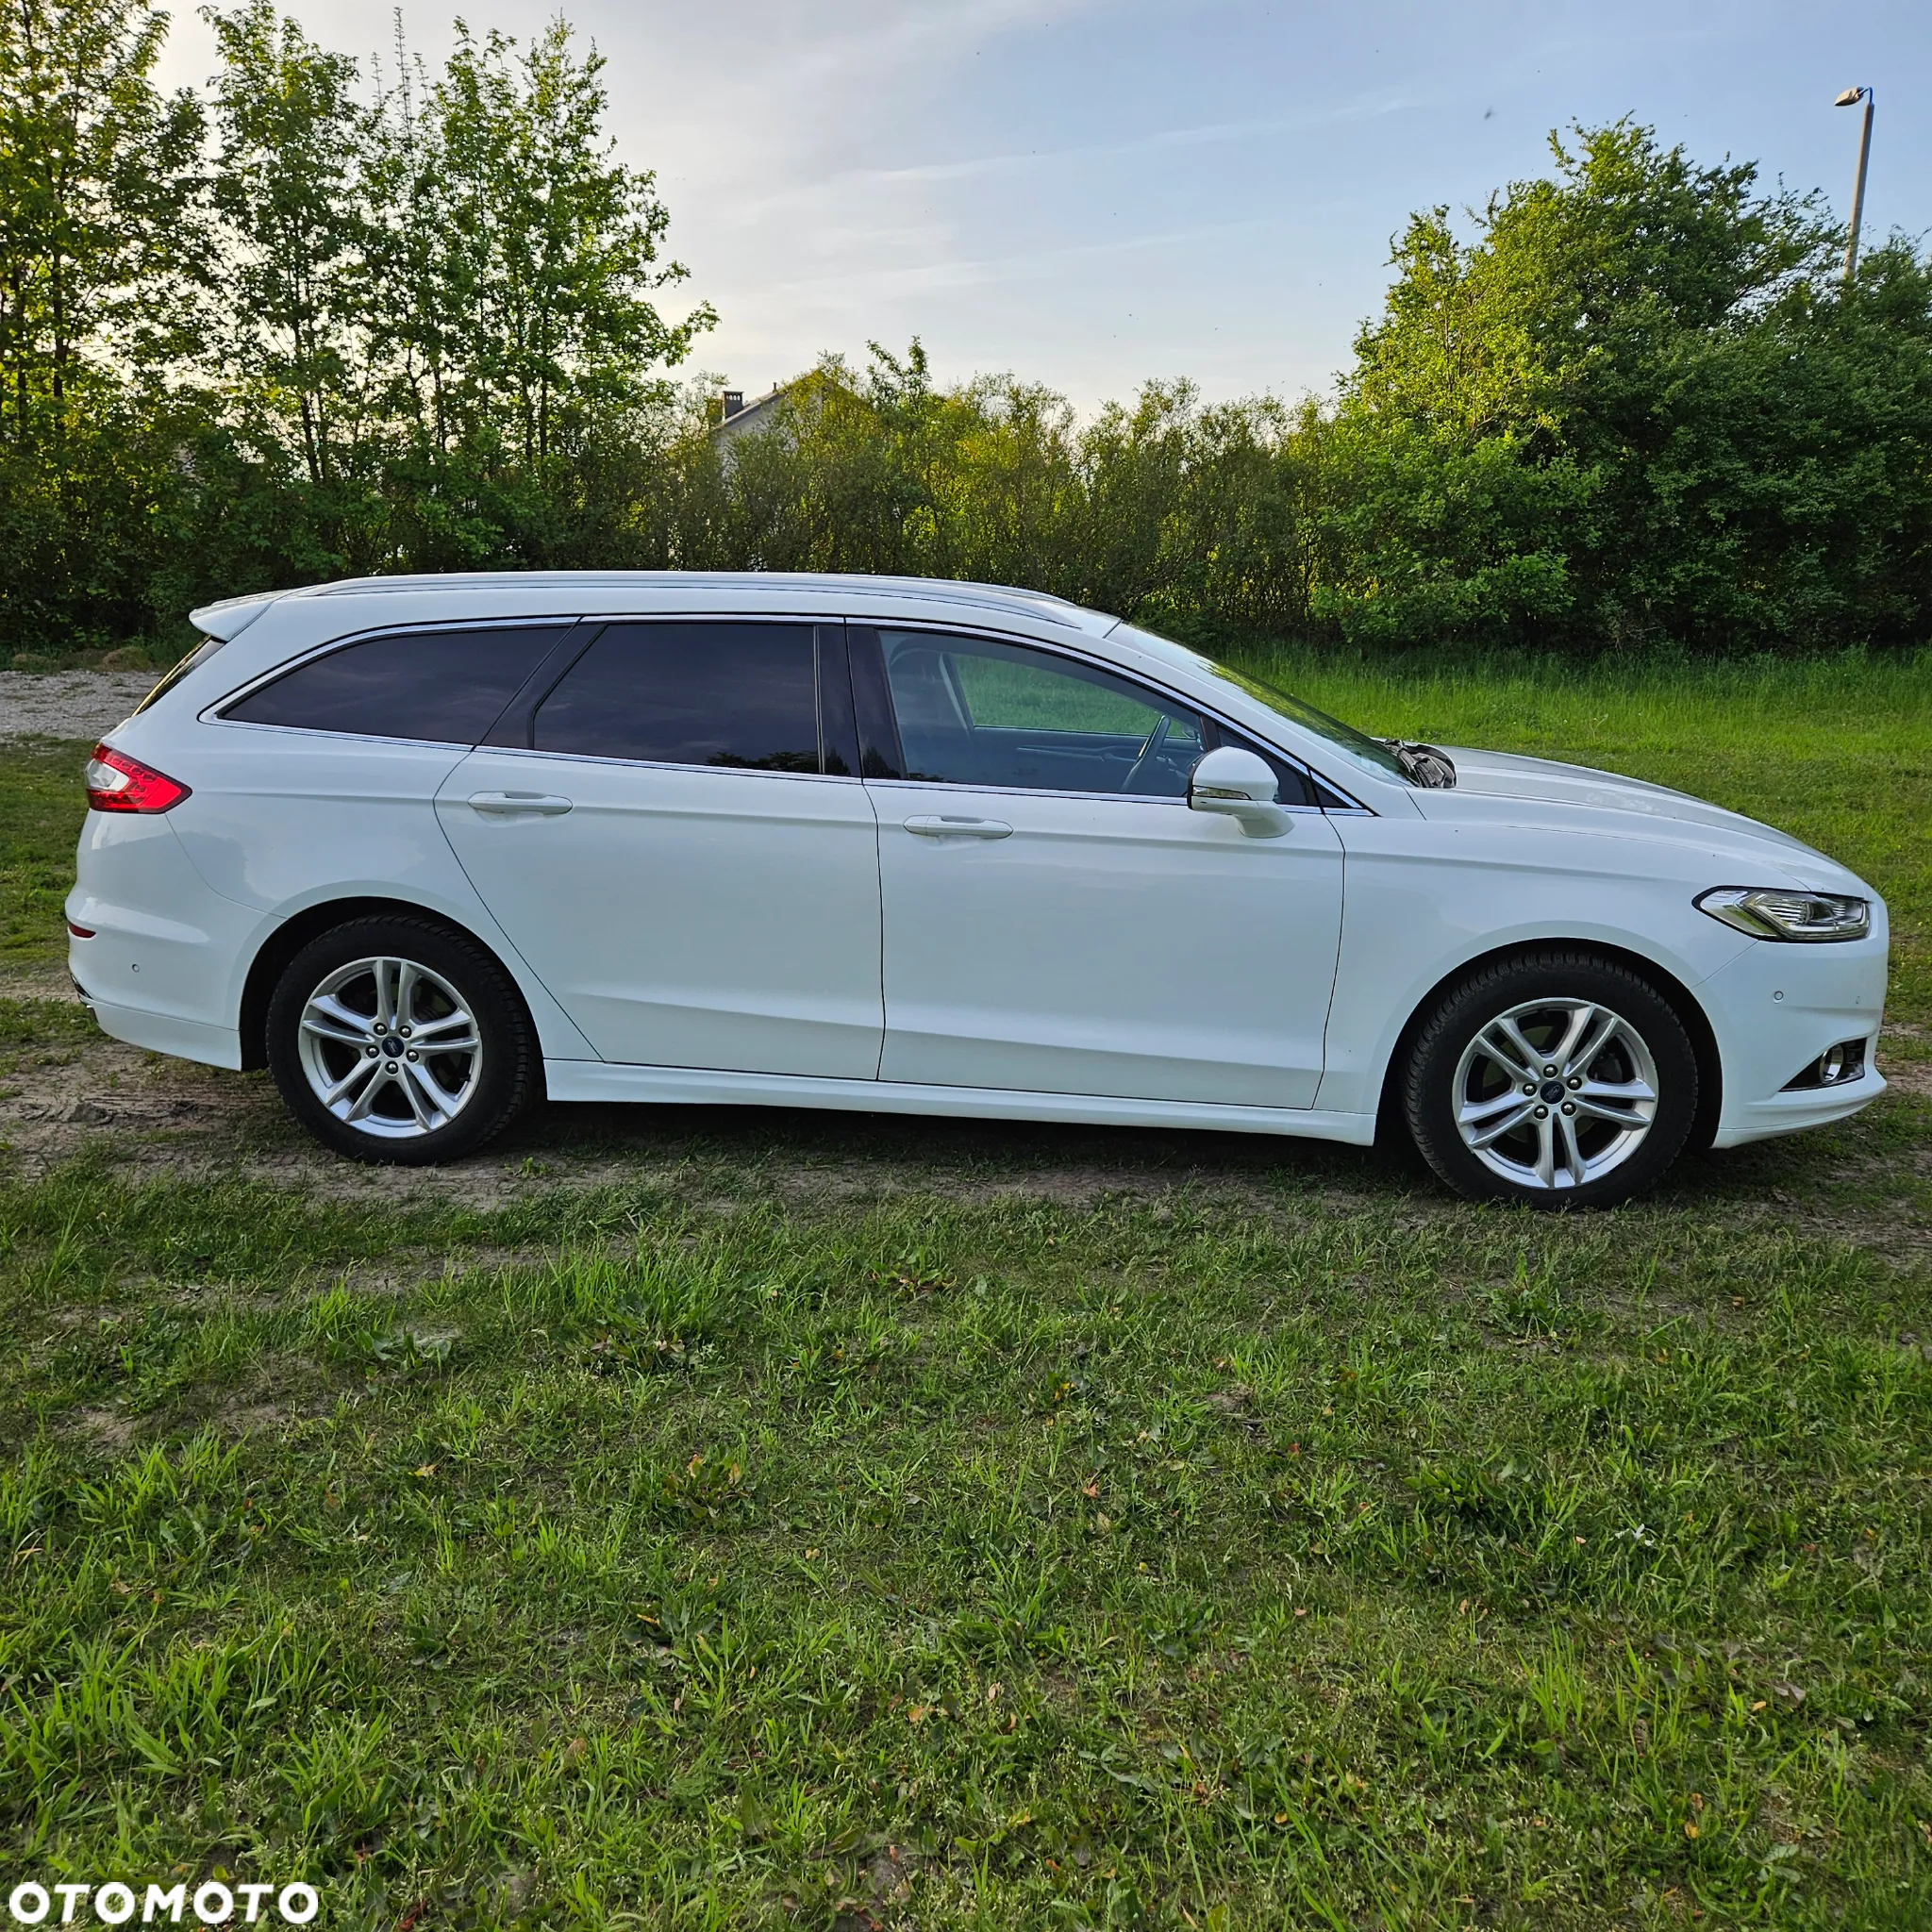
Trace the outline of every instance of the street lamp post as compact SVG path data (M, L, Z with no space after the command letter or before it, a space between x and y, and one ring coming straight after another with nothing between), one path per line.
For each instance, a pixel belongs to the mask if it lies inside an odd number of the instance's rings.
M1845 89L1836 98L1834 106L1850 107L1863 103L1862 125L1857 166L1851 211L1848 242L1844 261L1843 279L1847 285L1851 284L1856 269L1872 134L1875 93L1869 85Z

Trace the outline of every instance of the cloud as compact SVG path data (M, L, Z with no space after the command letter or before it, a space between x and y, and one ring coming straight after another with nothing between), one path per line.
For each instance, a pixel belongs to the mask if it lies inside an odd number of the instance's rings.
M783 281L772 292L790 296L835 286L848 295L899 295L924 290L958 289L1048 278L1063 269L1111 258L1170 249L1211 240L1257 233L1281 225L1278 221L1261 217L1146 232L1105 241L1023 251L1000 257L940 259L902 268L883 268L865 273L813 275Z
M888 185L966 180L989 175L1091 159L1106 159L1260 139L1401 111L1411 104L1401 93L1363 97L1343 107L1291 115L1158 130L1135 138L883 169L856 170L837 178L837 184Z

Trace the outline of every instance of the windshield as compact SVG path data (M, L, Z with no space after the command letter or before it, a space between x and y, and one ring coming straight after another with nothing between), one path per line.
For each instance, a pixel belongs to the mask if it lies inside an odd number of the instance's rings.
M1415 782L1389 746L1293 696L1156 634L1124 624L1113 635L1137 647L1207 675L1236 690L1282 717L1323 739L1354 763L1381 776L1392 776L1407 784Z

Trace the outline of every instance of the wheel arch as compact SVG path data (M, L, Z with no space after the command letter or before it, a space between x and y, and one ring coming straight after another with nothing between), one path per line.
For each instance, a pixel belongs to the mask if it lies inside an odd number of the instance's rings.
M475 945L491 958L505 974L534 1040L538 1038L535 1017L515 973L489 941L455 918L414 903L373 895L322 901L292 915L266 936L249 967L242 991L239 1020L242 1069L252 1071L267 1067L267 1017L275 990L288 965L305 946L331 930L356 920L374 917L401 917L433 924ZM541 1054L536 1059L541 1080Z
M1384 1070L1377 1109L1377 1141L1384 1143L1407 1138L1398 1091L1418 1034L1441 1000L1462 980L1484 969L1557 948L1589 952L1617 963L1640 976L1670 1005L1685 1027L1697 1059L1699 1082L1698 1105L1686 1151L1707 1151L1717 1131L1723 1105L1723 1065L1716 1034L1699 1000L1678 977L1645 955L1598 940L1565 939L1552 936L1512 942L1459 962L1425 991L1405 1022Z

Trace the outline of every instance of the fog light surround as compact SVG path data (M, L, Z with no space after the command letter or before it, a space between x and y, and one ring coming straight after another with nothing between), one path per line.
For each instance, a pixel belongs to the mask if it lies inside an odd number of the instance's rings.
M1825 1090L1848 1085L1863 1077L1867 1069L1867 1041L1863 1037L1835 1043L1790 1081L1784 1091Z

